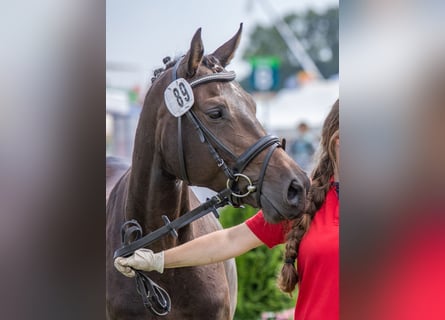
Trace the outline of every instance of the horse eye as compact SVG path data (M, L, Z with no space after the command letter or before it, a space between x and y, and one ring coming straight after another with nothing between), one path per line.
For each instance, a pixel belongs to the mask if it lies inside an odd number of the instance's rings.
M207 114L210 118L215 120L221 118L222 116L222 111L220 110L214 110L207 113Z

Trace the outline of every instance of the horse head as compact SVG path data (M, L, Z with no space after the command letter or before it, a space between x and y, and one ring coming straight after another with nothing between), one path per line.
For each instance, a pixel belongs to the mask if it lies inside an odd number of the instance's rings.
M204 48L201 37L201 29L198 29L192 39L190 48L184 56L168 65L154 80L149 93L152 99L160 105L155 111L155 120L150 123L156 127L157 147L161 155L162 172L192 185L207 187L216 191L220 191L228 186L232 191L232 202L236 205L246 204L262 208L266 220L272 222L299 217L304 208L306 195L309 185L309 179L300 167L286 154L277 138L268 135L256 117L256 104L250 95L234 80L235 74L224 69L232 59L240 41L242 28L242 24L237 33L229 40L212 53L204 56Z

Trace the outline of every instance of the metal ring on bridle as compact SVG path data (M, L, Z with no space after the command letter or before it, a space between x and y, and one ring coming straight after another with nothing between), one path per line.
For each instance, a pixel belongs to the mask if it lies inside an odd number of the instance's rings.
M251 193L255 192L256 190L256 188L252 183L249 177L243 174L239 173L234 173L235 179L228 179L226 184L228 189L232 190L232 192L231 194L235 197L242 198L247 196ZM241 177L245 179L248 183L248 184L247 188L246 186L247 192L243 194L238 194L236 193L231 189L233 181L238 181L238 178Z

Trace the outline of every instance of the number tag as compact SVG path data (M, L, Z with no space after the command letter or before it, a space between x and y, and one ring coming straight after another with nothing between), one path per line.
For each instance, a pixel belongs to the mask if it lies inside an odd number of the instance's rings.
M171 114L172 114L176 117L180 117L185 113L193 106L194 102L194 98L192 89L189 83L183 78L179 78L171 83L164 92L164 96L166 105Z

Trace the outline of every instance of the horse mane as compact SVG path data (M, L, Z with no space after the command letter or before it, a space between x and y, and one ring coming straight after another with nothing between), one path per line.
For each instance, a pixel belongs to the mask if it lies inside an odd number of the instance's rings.
M167 70L174 66L176 63L182 56L175 57L172 61L171 56L167 56L163 58L164 67L162 67L158 68L153 71L153 76L151 79L152 84L161 74L162 74ZM210 55L205 55L207 56L204 56L201 63L211 70L215 73L220 72L224 70L224 67L222 67L219 61L214 56Z
M180 57L176 57L176 58L172 60L170 56L167 56L163 58L164 67L158 68L153 71L153 76L151 79L152 84L161 74L175 65L179 58Z

